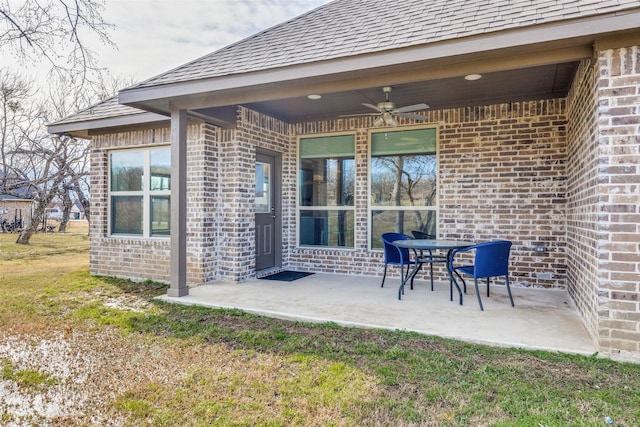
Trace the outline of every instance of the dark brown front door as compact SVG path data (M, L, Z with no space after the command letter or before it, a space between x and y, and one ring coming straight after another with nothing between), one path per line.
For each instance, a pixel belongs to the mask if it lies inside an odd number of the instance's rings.
M255 204L256 244L256 271L280 266L282 257L281 230L281 205L279 192L281 175L279 162L281 158L276 154L259 151L256 156L255 179Z

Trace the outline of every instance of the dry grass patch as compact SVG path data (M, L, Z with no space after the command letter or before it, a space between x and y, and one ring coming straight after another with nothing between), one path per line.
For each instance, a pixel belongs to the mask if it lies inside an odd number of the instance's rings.
M37 372L47 380L38 388L28 387L6 375L0 376L0 389L4 397L0 406L3 422L17 424L85 425L90 420L91 425L305 425L357 425L354 421L343 418L342 410L361 400L376 400L380 392L375 378L345 364L307 356L293 356L284 358L276 353L232 350L224 345L207 345L164 339L149 339L141 335L124 335L111 327L95 331L58 331L50 338L10 334L0 336L0 354L13 371Z

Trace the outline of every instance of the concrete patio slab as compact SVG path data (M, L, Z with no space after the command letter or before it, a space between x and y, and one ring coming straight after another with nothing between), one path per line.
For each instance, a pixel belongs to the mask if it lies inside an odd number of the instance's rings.
M188 296L177 298L164 296L159 299L172 302L218 308L234 308L261 315L293 320L316 322L334 322L341 325L409 331L483 344L589 355L597 351L566 291L522 288L512 288L516 308L510 306L506 288L502 286L491 286L491 297L486 298L486 288L480 288L485 310L480 312L473 285L464 297L464 304L460 306L454 289L454 302L449 300L449 282L436 283L434 292L426 281L416 281L414 290L407 289L402 301L397 298L399 280L388 277L384 288L380 288L380 278L323 274L315 274L290 282L255 279L240 283L218 283L190 288Z

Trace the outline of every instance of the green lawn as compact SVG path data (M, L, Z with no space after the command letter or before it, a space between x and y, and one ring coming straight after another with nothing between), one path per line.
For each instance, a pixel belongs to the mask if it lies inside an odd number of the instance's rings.
M29 246L14 245L15 235L0 234L0 396L0 424L32 425L277 426L389 426L456 425L586 426L606 425L605 416L613 419L614 425L640 425L640 365L619 363L599 358L479 346L411 333L368 330L276 320L232 310L216 310L155 302L152 298L167 291L165 286L88 275L88 237L83 234L37 234Z

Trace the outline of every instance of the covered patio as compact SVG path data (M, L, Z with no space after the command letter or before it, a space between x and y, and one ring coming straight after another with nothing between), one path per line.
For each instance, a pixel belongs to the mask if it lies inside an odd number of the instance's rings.
M315 274L290 282L254 279L241 283L217 283L190 288L189 295L180 297L160 296L163 301L217 308L240 309L250 313L291 320L309 322L334 322L339 325L392 330L402 330L490 345L546 350L576 354L589 355L598 352L566 290L537 289L518 287L513 288L515 308L511 308L505 286L491 286L491 297L486 297L485 288L481 287L485 311L480 311L472 285L464 297L464 304L460 307L455 294L453 302L449 300L449 287L447 282L436 282L434 292L430 291L428 281L416 280L414 290L407 289L402 301L397 299L398 277L388 277L384 288L380 288L380 278L348 275Z
M391 8L383 1L338 0L126 89L116 97L50 125L49 131L92 139L91 274L170 282L167 300L227 307L284 317L407 330L488 343L606 355L640 359L639 156L640 9L636 0L602 3L589 1L519 2L480 8L473 2L441 0L428 4L415 0L402 1L403 7ZM427 231L438 238L481 242L499 239L513 242L510 270L517 286L514 310L502 300L498 289L482 314L472 293L463 307L449 301L446 283L434 294L420 286L399 303L394 297L397 287L379 288L382 254L379 238L383 232ZM314 271L316 275L291 283L268 283L255 277L270 268ZM142 185L142 177L154 177L164 185ZM140 179L126 180L132 170Z

